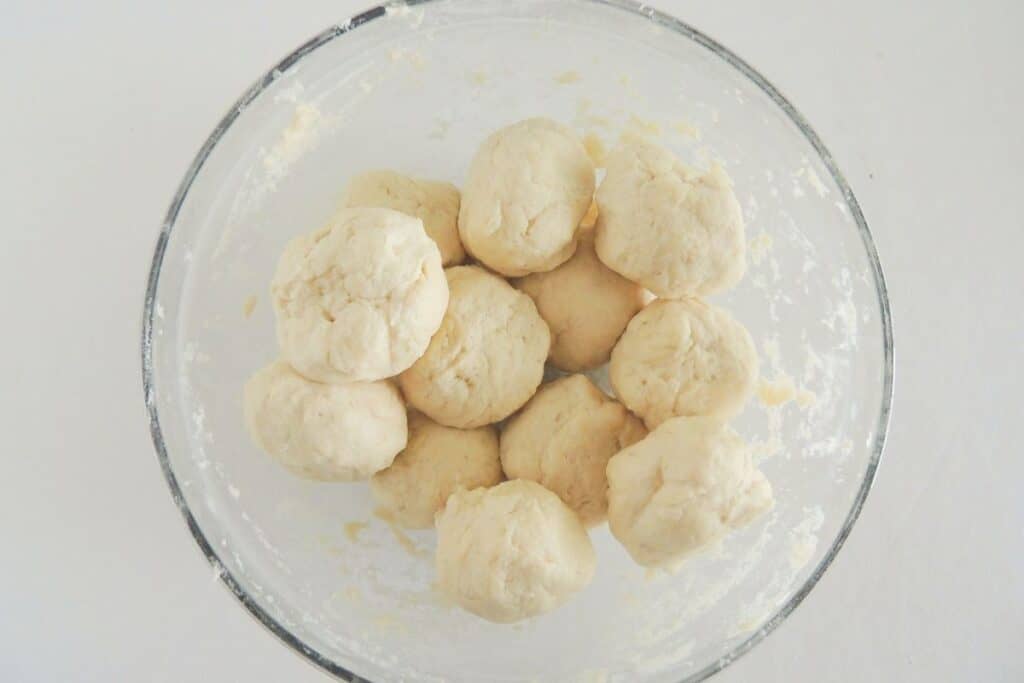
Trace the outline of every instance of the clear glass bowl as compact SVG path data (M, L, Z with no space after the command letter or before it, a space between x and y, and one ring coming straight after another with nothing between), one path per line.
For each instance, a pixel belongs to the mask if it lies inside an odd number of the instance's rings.
M821 576L846 538L869 489L882 451L891 400L893 361L889 312L881 269L862 212L832 159L806 121L762 76L728 50L684 23L628 0L440 0L375 8L327 30L296 50L247 91L214 130L183 179L160 232L145 302L142 356L146 399L154 442L175 501L216 573L254 616L305 658L343 679L430 681L698 681L726 666L783 621ZM733 177L748 223L751 263L742 285L716 300L732 309L760 344L766 379L792 378L798 399L777 407L753 401L735 425L752 442L778 497L773 513L672 574L651 575L633 564L603 526L592 533L600 560L594 582L558 612L515 626L490 625L444 603L433 589L431 532L398 534L372 515L367 486L310 483L290 476L253 447L243 428L239 395L246 377L277 354L267 290L277 256L288 238L317 226L332 212L349 175L380 166L459 183L477 144L490 130L536 114L558 118L611 144L623 130L642 128L697 166L718 158Z

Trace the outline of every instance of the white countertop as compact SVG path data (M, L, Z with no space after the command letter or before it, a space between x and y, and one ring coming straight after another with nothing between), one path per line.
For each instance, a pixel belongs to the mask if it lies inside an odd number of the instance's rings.
M174 188L203 140L235 96L268 66L321 28L363 8L365 0L138 3L39 3L5 2L0 28L6 98L0 109L0 196L4 219L0 250L0 432L2 436L0 516L0 679L14 681L132 681L249 680L327 681L325 676L274 641L213 578L173 505L150 445L141 397L138 344L143 286L155 235ZM1019 40L1024 4L1004 0L826 3L797 0L719 3L661 0L655 4L711 34L759 68L812 122L847 174L872 227L891 290L897 351L897 391L889 443L877 483L845 548L817 588L783 626L716 681L1024 680L1024 658L1017 649L1024 626L1024 415L1019 389L1024 380L1024 226L1020 206L1024 188L1024 44Z

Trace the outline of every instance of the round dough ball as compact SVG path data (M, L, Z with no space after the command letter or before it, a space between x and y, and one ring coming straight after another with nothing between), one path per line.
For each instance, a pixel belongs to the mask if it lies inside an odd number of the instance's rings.
M667 150L646 142L635 142L617 148L609 158L606 175L595 196L600 210L596 228L596 249L601 260L613 270L647 288L660 297L677 298L688 295L705 295L731 287L741 279L745 269L745 241L742 214L729 178L723 169L715 163L706 174L700 174L684 166Z
M407 430L406 413L399 391L389 382L359 383L332 385L313 382L298 374L286 362L278 361L255 373L244 387L244 409L247 428L256 444L295 474L310 479L328 481L351 481L364 479L389 466L406 444Z
M535 482L515 479L488 489L459 490L450 497L437 519L438 538L436 564L439 588L465 610L493 622L510 623L551 611L562 604L591 581L595 568L595 555L590 539L575 513L554 494Z
M641 441L615 455L608 464L609 500L608 520L611 531L638 564L650 567L672 567L690 555L733 530L747 524L772 507L774 501L770 483L754 465L748 448L741 438L720 419L705 417L678 417L665 422Z
M459 236L457 223L460 204L460 190L450 183L416 179L388 170L377 170L359 174L350 181L343 196L343 204L347 207L367 207L392 209L421 219L427 234L438 246L444 267L455 265L464 261L465 253Z
M585 375L572 375L543 386L524 408L506 424L501 436L501 464L508 477L536 481L556 494L579 515L584 525L591 526L604 521L607 510L607 488L606 467L610 458L622 449L643 438L647 433L640 420L628 412L622 405L605 395Z
M507 276L520 276L533 272L550 270L568 259L575 249L577 229L592 200L595 182L594 167L582 143L572 129L549 119L535 118L522 121L495 132L484 141L472 161L464 188L459 218L459 231L466 250L489 268Z
M607 362L613 347L630 320L644 306L644 289L606 267L595 255L592 236L585 234L572 258L553 270L524 277L516 283L516 287L530 295L553 334L549 359L552 365L568 372L578 372L595 368Z
M289 242L279 261L271 289L282 356L301 374L317 381L339 383L382 380L406 369L422 354L441 321L448 301L448 291L437 247L424 231L421 220L389 209L357 208L341 210L326 227Z
M544 365L550 346L550 332L529 297L511 287L506 281L478 267L460 266L446 270L450 294L450 304L439 329L432 339L424 355L400 376L401 388L410 404L441 424L466 429L500 421L521 407L535 392L543 377Z
M612 353L608 374L614 391L627 408L643 418L647 426L652 429L672 416L715 416L727 418L738 414L754 391L758 374L757 351L747 330L724 310L695 299L675 300L660 299L653 302L633 318Z
M376 500L389 514L389 518L398 524L410 528L431 528L434 524L435 513L441 509L450 495L459 488L471 489L492 486L504 480L499 455L499 442L495 429L489 426L471 430L461 430L441 425L416 412L409 417L409 433L407 446L395 459L390 467L374 475L371 481L371 490Z

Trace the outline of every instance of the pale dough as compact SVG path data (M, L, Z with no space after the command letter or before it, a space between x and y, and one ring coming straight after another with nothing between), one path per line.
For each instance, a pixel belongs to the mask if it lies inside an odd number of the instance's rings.
M412 413L409 417L408 443L390 467L374 475L371 481L371 490L377 502L395 523L410 528L433 528L435 513L443 507L448 497L459 488L471 489L492 486L502 481L503 476L499 455L499 441L495 429L490 426L469 430L462 430L441 425L418 413Z
M340 210L327 226L289 242L279 261L271 289L277 321L277 335L283 357L298 371L313 380L336 383L380 380L400 373L421 356L441 322L448 300L448 290L436 244L427 236L419 219L388 209L356 208Z
M402 390L409 403L441 424L466 429L500 421L522 406L535 392L543 377L544 365L550 346L550 332L529 297L513 288L504 280L476 266L457 266L446 271L450 293L450 304L439 329L430 342L425 354L400 376Z
M758 359L755 346L747 330L724 310L696 299L674 300L657 299L634 317L612 352L609 373L610 380L616 394L626 407L643 418L648 427L652 429L670 417L707 415L728 418L739 413L754 390L758 375Z
M310 479L328 481L350 481L366 479L390 465L395 457L406 445L406 411L399 392L390 382L356 383L332 385L313 382L298 374L286 362L278 361L256 372L244 386L244 409L246 425L256 444L295 474Z
M595 255L591 234L585 234L580 240L576 253L567 262L548 272L531 274L517 281L516 287L530 295L551 330L552 344L549 360L556 367L568 372L578 372L595 368L607 362L613 347L629 321L644 306L644 289L606 267Z
M577 229L591 203L595 182L594 167L583 144L572 129L549 119L535 118L522 121L495 132L484 141L472 161L463 190L459 219L459 231L466 250L486 266L506 276L521 276L529 273L550 270L568 259L576 248Z
M444 267L464 262L465 254L458 232L457 222L460 204L460 194L458 188L449 183L412 178L389 170L376 170L362 173L351 179L344 193L343 204L348 207L371 207L392 209L421 219L427 234L438 246Z
M595 568L595 554L588 535L576 514L553 493L532 481L512 480L488 489L460 490L453 494L437 517L438 539L436 561L439 588L461 607L485 619L500 623L510 623L549 612L562 604L591 581Z
M626 410L622 405L605 395L585 375L570 375L543 386L524 408L507 423L501 435L501 463L507 477L534 480L555 493L576 512L587 527L603 522L607 511L607 482L605 470L609 459L619 451L644 437L648 433L641 421Z
M615 455L608 464L609 500L608 518L611 531L638 564L650 567L673 567L685 558L735 529L747 524L772 507L773 497L771 485L752 462L750 451L737 433L719 419L702 417L678 417L665 422L643 440Z
M648 142L634 140L617 147L608 158L606 175L596 194L599 212L596 228L596 250L602 261L621 275L642 285L660 297L676 298L688 295L705 295L731 287L741 279L745 269L745 241L742 215L729 176L715 163L708 172L701 174L683 165L669 151Z

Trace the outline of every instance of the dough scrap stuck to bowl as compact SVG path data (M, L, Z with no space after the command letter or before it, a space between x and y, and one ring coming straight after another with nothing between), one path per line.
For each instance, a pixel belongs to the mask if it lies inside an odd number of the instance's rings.
M617 397L632 411L642 418L651 430L672 416L705 416L732 417L740 412L754 391L758 375L758 359L755 346L747 330L725 310L696 299L674 300L659 299L652 302L632 319L612 352L608 375Z
M439 329L432 338L425 354L399 377L404 396L411 405L441 424L466 429L498 422L519 409L535 392L543 377L544 363L550 349L550 332L529 296L516 290L504 280L476 266L457 266L446 271L450 292L450 304Z
M405 408L398 390L390 382L354 383L331 385L311 381L296 372L284 361L276 361L253 375L244 387L244 410L247 429L256 444L292 472L305 478L326 481L348 481L363 480L391 465L395 457L406 445L407 421Z
M443 266L448 267L462 263L465 259L465 252L458 233L458 216L460 204L460 194L458 188L450 183L413 178L390 170L376 170L358 174L350 180L344 192L342 202L345 207L364 207L392 209L421 219L427 234L438 246Z
M703 175L685 166L666 149L638 139L632 139L613 150L608 158L606 175L596 193L599 214L596 226L596 252L609 268L650 290L659 297L676 298L691 295L706 295L732 287L742 278L745 268L745 240L742 213L729 177L717 163Z
M509 623L546 613L561 605L590 582L595 571L595 553L588 534L575 513L552 492L532 481L512 480L487 489L460 490L453 494L437 517L438 539L436 561L439 588L462 608L489 621Z
M751 522L773 506L772 486L753 463L750 451L739 435L720 419L705 417L677 417L665 422L642 440L612 457L608 464L609 500L608 520L612 532L638 564L650 567L673 567L689 556L732 531Z
M458 224L463 244L469 253L492 270L510 277L549 270L566 261L574 253L578 228L592 201L595 182L594 167L583 144L572 129L549 119L535 118L518 122L491 134L481 145L471 163L463 191Z
M579 515L585 526L592 526L605 520L607 509L607 488L606 467L610 457L648 434L642 423L619 403L603 393L584 374L565 377L543 386L524 408L506 423L501 436L501 464L508 477L536 481L555 493Z
M518 280L514 286L530 295L551 330L552 342L549 360L555 367L568 372L579 372L595 368L608 362L612 349L631 319L644 305L644 289L611 270L598 259L593 246L592 234L581 237L577 250L569 260L550 271L532 274Z
M325 227L290 241L279 260L271 288L281 355L300 373L316 381L336 383L379 380L399 374L420 357L440 324L448 301L448 290L437 245L427 236L420 219L390 209L353 208L340 210Z
M408 418L408 439L406 447L395 459L390 467L375 474L370 483L374 498L394 522L404 527L420 529L433 527L435 515L455 490L492 486L502 481L503 475L499 454L499 442L496 430L490 426L464 430L444 426L415 411Z

